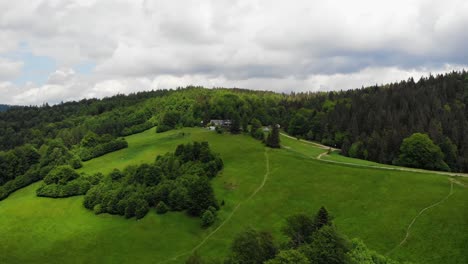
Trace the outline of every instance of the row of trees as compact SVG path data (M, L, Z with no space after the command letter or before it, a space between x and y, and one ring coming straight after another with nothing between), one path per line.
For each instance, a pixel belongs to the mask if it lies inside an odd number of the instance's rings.
M162 156L158 156L153 164L143 164L139 166L130 166L122 171L115 170L103 178L100 183L92 187L86 194L83 205L97 214L106 213L123 215L128 218L135 216L137 219L143 217L151 207L156 207L157 213L164 213L169 210L178 211L185 211L194 216L204 216L207 210L213 214L213 208L218 209L219 207L209 180L215 176L223 167L222 159L211 151L207 142L196 142L183 145L179 145L174 153L168 153ZM214 223L206 216L203 222L205 225Z
M86 136L82 139L79 148L75 151L79 153L81 160L86 161L96 157L98 157L111 152L128 147L127 141L123 138L114 138L109 134L105 134L101 136L92 132L88 132Z
M205 260L199 255L196 252L186 260L187 264L217 263L234 264L312 264L359 264L363 263L372 264L398 264L398 262L385 257L367 248L361 240L357 239L350 241L338 232L325 208L322 206L314 217L301 213L290 216L286 219L286 223L281 232L287 237L287 241L278 246L273 237L269 232L248 229L236 236L231 246L231 253L223 262L215 260L209 262Z

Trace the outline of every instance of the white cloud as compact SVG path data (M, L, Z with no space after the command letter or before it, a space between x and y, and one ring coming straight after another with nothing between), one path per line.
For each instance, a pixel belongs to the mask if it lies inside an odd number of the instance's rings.
M282 91L301 90L354 88L363 85L404 79L410 76L447 69L447 65L459 69L468 63L468 35L465 30L468 25L468 2L460 0L448 0L443 2L432 0L364 1L315 1L307 0L288 2L283 1L249 0L164 1L160 0L18 0L0 2L0 56L14 52L24 42L33 54L53 58L60 70L50 75L48 83L17 87L0 97L0 101L23 103L64 100L93 96L97 97L140 90L191 84L210 86L231 86ZM9 70L3 70L0 60L0 80L11 81L22 66L8 60ZM91 61L96 67L89 77L65 70Z
M23 66L23 62L19 61L13 61L6 59L0 57L0 81L3 80L10 80L17 77L20 73Z

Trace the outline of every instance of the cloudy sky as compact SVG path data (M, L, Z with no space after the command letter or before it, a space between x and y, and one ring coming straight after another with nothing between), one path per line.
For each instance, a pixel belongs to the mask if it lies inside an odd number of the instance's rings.
M0 103L15 104L41 104L93 97L101 97L122 93L190 85L237 87L285 92L296 91L340 90L393 81L453 70L468 69L468 1L458 0L433 1L429 0L379 1L319 1L309 0L285 1L259 0L237 1L231 0L193 1L121 0L16 0L0 2Z

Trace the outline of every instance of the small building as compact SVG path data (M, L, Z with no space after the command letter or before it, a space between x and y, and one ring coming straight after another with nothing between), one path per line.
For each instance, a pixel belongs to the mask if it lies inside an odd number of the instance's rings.
M231 120L210 120L210 124L214 125L212 126L216 126L229 127L231 124Z

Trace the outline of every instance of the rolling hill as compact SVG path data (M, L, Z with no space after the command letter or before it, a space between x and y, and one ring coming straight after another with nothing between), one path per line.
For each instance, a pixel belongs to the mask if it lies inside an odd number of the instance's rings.
M222 258L227 254L234 235L248 227L271 231L277 237L282 238L280 231L286 216L298 212L314 213L322 205L326 206L334 217L334 221L338 229L349 238L359 237L372 249L398 260L420 263L468 263L467 247L468 243L468 193L466 180L430 173L389 170L367 167L358 160L344 157L322 156L323 160L330 159L351 164L330 163L315 158L326 150L308 143L282 136L282 149L266 149L261 143L246 135L219 134L202 128L185 128L156 134L153 129L126 137L129 147L85 162L80 171L89 173L100 172L106 173L116 168L153 161L156 155L173 151L178 144L193 141L208 141L214 151L220 153L225 165L223 172L213 180L216 197L226 202L219 212L219 220L209 229L200 229L198 218L192 218L182 213L172 212L159 216L152 210L142 219L138 221L108 214L96 215L82 206L83 196L58 199L36 197L35 191L40 183L33 184L14 193L0 203L0 263L183 263L193 250L209 258Z

